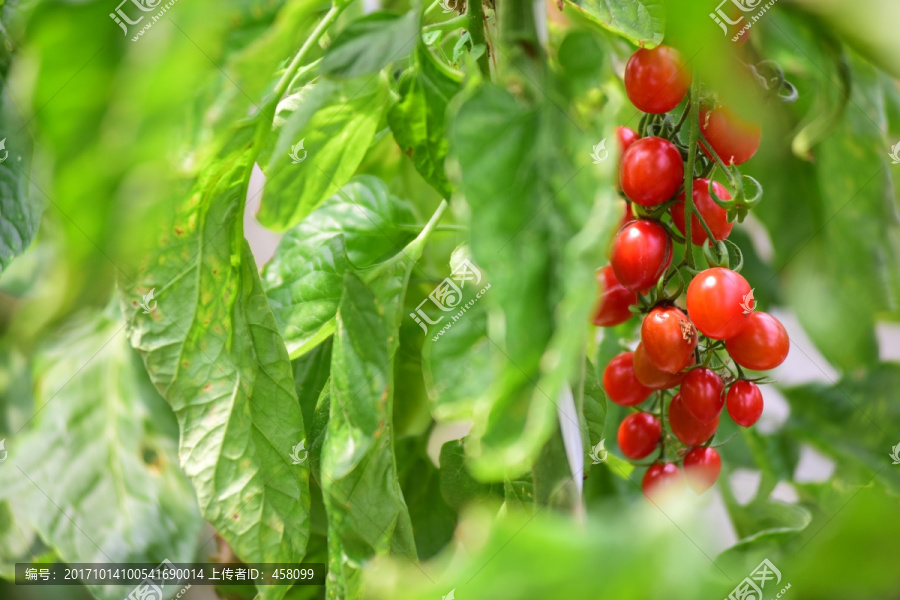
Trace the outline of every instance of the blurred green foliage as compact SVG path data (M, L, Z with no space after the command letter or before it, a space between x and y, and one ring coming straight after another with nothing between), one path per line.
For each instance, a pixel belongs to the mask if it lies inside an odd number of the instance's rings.
M0 1L0 135L9 157L0 164L0 437L10 455L0 466L0 575L8 579L17 560L184 560L209 556L211 536L196 537L204 517L243 561L328 562L327 587L260 588L262 598L438 598L455 589L460 598L724 597L766 557L777 566L792 598L893 598L900 588L896 565L898 471L888 454L900 429L898 364L880 362L876 325L900 317L898 190L889 153L900 136L896 5L875 0L854 4L783 0L754 23L747 45L735 46L708 15L716 7L691 1L569 1L550 21L545 44L530 5L487 3L489 48L475 46L440 4L384 3L385 11L365 16L359 3L332 9L321 0L181 0L134 43L108 15L117 8L109 1ZM587 321L596 293L593 274L622 215L615 191L615 125L638 126L618 76L634 47L664 42L680 48L692 71L724 101L763 123L763 146L746 168L766 190L754 224L734 231L761 307L791 309L838 380L780 387L791 414L774 432L741 431L725 417L719 435L725 470L718 486L727 515L725 534L704 501L653 507L639 491L643 470L619 458L614 429L625 411L606 402L597 375L637 327L634 319L595 340ZM436 341L408 318L463 259L473 259L484 281L460 291L468 313ZM565 458L555 402L565 386L573 387L586 459L583 500ZM286 235L261 276L244 236L246 198L262 193L260 222ZM760 96L742 63L775 60L800 94L791 105ZM821 483L796 479L803 444L834 460L834 473ZM472 424L471 434L442 444L437 465L429 456L430 435L459 420ZM0 582L2 597L73 598L85 590L46 588L28 592ZM759 471L760 483L748 501L728 477L739 470ZM310 461L295 466L287 453L303 439ZM586 453L603 439L610 455L593 466ZM592 165L590 150L605 139L610 160ZM267 177L261 193L248 184L255 163ZM771 497L778 484L797 493L796 503ZM128 589L90 589L97 598L123 597ZM297 165L289 153L303 139L308 158ZM476 63L481 52L490 53L491 81ZM140 304L152 288L159 308L146 312ZM328 33L313 32L327 14Z

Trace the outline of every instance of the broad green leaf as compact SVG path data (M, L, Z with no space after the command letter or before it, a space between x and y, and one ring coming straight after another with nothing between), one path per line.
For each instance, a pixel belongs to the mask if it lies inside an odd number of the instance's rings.
M402 77L399 86L399 100L389 108L387 117L395 139L403 152L411 158L418 172L446 199L452 191L444 171L444 163L448 148L444 122L448 103L461 87L458 78L436 59L428 48L421 43L416 46L414 65Z
M130 348L119 310L108 309L104 314L94 314L75 319L38 357L36 407L40 410L27 428L14 438L1 474L0 494L36 529L42 539L64 562L160 562L166 558L174 562L193 561L202 520L190 484L175 462L177 426L171 412L151 384L138 357ZM119 586L97 586L90 589L98 599L120 600L128 591Z
M292 362L295 387L305 424L313 423L315 410L322 392L327 386L330 373L331 352L332 346L330 340L324 342L303 356ZM310 439L312 439L312 426L310 424L309 429ZM306 448L311 448L312 444L308 443Z
M410 515L399 484L392 430L393 355L396 351L399 314L397 298L391 297L381 300L354 273L347 273L334 342L330 399L330 414L321 456L321 480L330 526L329 534L339 546L341 559L335 566L338 580L346 582L340 597L357 598L360 592L354 583L358 577L358 565L379 554L398 552L415 561L416 551ZM401 274L391 270L385 277L406 279L410 271Z
M11 11L22 9L17 1L0 4L0 276L4 272L9 263L29 247L37 231L43 207L40 201L32 194L30 179L32 149L30 137L16 106L11 102L10 93L7 88L10 67L13 60L13 48L17 45L10 37L9 29L14 26L9 22L15 18ZM24 15L18 14L19 21Z
M563 385L578 374L588 331L588 318L596 296L595 268L603 262L604 244L616 222L614 193L605 190L611 179L612 166L586 166L587 155L577 159L573 152L557 151L580 143L589 146L557 104L547 101L531 108L498 87L484 86L475 91L460 108L451 137L461 173L461 189L471 209L471 245L473 257L493 286L482 302L490 302L488 337L491 341L494 371L490 386L477 401L470 450L476 475L490 480L528 469L556 425L556 398Z
M812 521L812 516L808 509L802 506L774 500L758 499L744 506L738 505L731 492L730 485L725 479L719 486L739 541L716 557L716 563L734 578L739 578L754 568L762 558L780 550L799 537L809 526Z
M448 505L441 493L442 476L426 453L423 444L429 438L410 436L397 441L396 448L398 473L404 498L409 508L416 548L422 561L435 555L451 540L457 520L456 511Z
M459 304L449 312L437 310L428 311L430 320L435 324L423 323L428 326L422 349L423 373L431 405L432 416L439 422L472 419L474 402L490 387L492 377L491 358L494 349L486 335L487 327L487 306L481 299L490 292L490 283L482 276L481 282L463 282ZM452 254L450 267L451 273L470 257L467 247L461 246ZM425 309L435 305L426 298L423 299ZM460 317L459 313L463 307L468 307Z
M267 296L290 356L295 358L314 348L333 333L336 313L340 301L344 274L351 268L366 268L400 251L410 238L410 233L399 226L413 223L415 219L409 205L390 194L382 181L370 176L359 176L346 185L301 223L289 231L282 239L273 259L266 265L262 275Z
M583 382L581 397L577 403L579 408L579 417L584 453L584 477L586 478L590 475L593 465L593 460L590 455L597 446L598 457L604 460L610 456L606 452L605 437L605 430L607 419L607 399L593 366L586 358L582 374Z
M371 75L391 63L402 60L408 56L415 46L419 31L419 9L414 9L402 15L385 12L378 12L367 15L352 22L339 33L329 46L320 64L320 74L338 77L353 77L363 75Z
M398 480L397 461L394 450L393 403L394 388L393 363L399 345L398 332L403 312L403 299L414 263L421 256L424 244L446 207L443 203L424 230L403 251L388 262L379 264L367 274L368 284L353 272L345 274L344 290L338 313L333 347L329 398L330 412L321 453L321 482L329 524L329 574L327 592L329 597L354 599L359 597L360 565L374 557L388 553L400 553L416 561L416 548L410 515Z
M248 158L241 148L211 164L198 182L190 200L176 210L168 229L161 233L159 248L147 257L142 277L122 293L123 305L128 308L131 342L141 353L153 381L175 411L181 429L180 452L183 468L193 481L203 515L211 522L243 561L296 562L302 559L309 533L308 463L292 464L291 450L306 438L288 356L262 288L252 254L239 229L250 166ZM155 289L156 309L146 315L138 306L138 299ZM287 589L262 588L264 598L281 598Z
M551 337L551 309L544 294L550 284L549 233L544 226L533 230L525 229L540 207L541 182L533 160L539 126L536 111L518 102L511 94L496 86L485 85L475 91L460 108L452 134L455 155L461 169L461 190L472 210L471 241L472 256L491 281L492 288L482 301L502 308L505 320L505 339L495 339L488 329L487 336L500 345L501 351L492 350L495 373L489 388L482 392L469 450L477 460L473 463L478 475L496 477L511 467L520 472L527 469L555 425L555 405L534 387L540 355Z
M260 162L267 179L258 218L263 225L277 231L285 231L298 224L350 180L372 142L388 100L388 87L384 77L374 77L364 80L352 80L341 83L321 80L310 84L280 101L275 120L276 134L264 150Z
M566 5L586 18L590 23L622 36L638 46L653 47L661 43L665 30L666 15L665 4L662 0L566 0Z
M498 500L502 499L502 487L498 484L488 484L480 482L473 478L466 468L465 459L465 439L447 441L442 445L439 460L440 466L441 492L448 505L458 511L470 504L484 502L490 499Z
M783 433L795 440L802 440L811 444L819 451L835 460L836 466L835 476L855 484L865 484L875 477L886 487L896 493L900 488L900 471L891 468L889 453L898 440L894 437L900 426L900 409L896 401L896 391L900 385L900 364L885 363L861 377L845 377L834 385L816 383L784 388L780 390L790 404L791 412Z
M578 489L575 484L574 476L583 477L583 472L573 474L570 470L570 466L567 458L561 431L558 429L553 431L549 439L542 449L532 469L532 477L534 498L536 506L550 506L562 511L570 511L580 502Z
M510 512L518 512L533 513L535 509L535 503L533 485L531 481L517 480L515 481L505 480L503 484L504 502L501 508L501 514L504 515Z

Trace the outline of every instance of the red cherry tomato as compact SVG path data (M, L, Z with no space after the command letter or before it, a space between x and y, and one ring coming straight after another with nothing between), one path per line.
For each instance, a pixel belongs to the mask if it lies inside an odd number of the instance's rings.
M727 339L735 336L741 332L748 322L745 306L752 306L751 288L745 279L739 274L729 269L714 267L700 272L689 284L686 297L687 310L692 321L700 332L713 339Z
M719 453L712 447L698 447L691 449L684 458L683 465L685 478L688 484L697 494L701 494L710 488L717 480L721 471L721 459Z
M764 403L762 395L757 385L748 381L740 380L733 383L727 394L727 410L733 421L742 427L750 427L758 421L763 411Z
M630 58L626 65L624 77L624 82L627 95L636 108L644 112L658 114L665 113L676 107L685 96L690 85L691 77L678 52L669 46L659 46L653 49L638 49Z
M633 370L637 380L647 387L655 390L668 389L677 386L683 379L685 374L681 373L671 374L660 370L647 358L642 343L639 343L634 353L633 360Z
M624 200L621 201L624 206L623 211L623 216L619 228L620 229L635 219L633 212L631 203Z
M731 357L740 365L746 368L760 371L774 368L781 364L786 358L789 351L790 343L788 335L784 327L775 317L763 312L752 312L747 318L747 323L740 333L726 340L726 349Z
M722 394L724 387L724 382L713 370L703 367L689 371L682 382L680 392L683 406L694 418L703 423L708 423L718 418L723 408L725 399Z
M662 428L658 419L649 413L639 412L627 416L622 422L618 430L617 438L619 447L623 454L630 459L637 460L644 458L650 455L658 445L661 437Z
M659 502L670 496L679 494L684 488L684 478L681 472L674 463L655 463L647 469L642 479L642 491L652 502Z
M622 285L631 290L638 291L652 287L664 273L672 258L672 242L663 228L658 223L648 220L635 220L623 227L614 238L610 263L617 279Z
M592 321L594 325L607 327L620 324L628 320L632 315L628 307L637 303L637 294L621 285L610 266L606 266L596 271L596 277L600 291L600 297Z
M633 406L641 403L649 397L654 390L643 385L637 378L633 369L633 352L625 352L616 356L607 364L603 374L603 386L609 399L615 403L624 406Z
M675 437L687 446L699 446L706 442L715 432L719 423L719 417L708 423L703 423L692 416L684 406L681 398L681 394L677 394L672 400L669 406L668 417L671 430Z
M700 128L707 141L725 165L733 164L739 165L752 158L758 149L761 139L761 127L756 124L745 122L726 107L721 106L709 111L700 111ZM706 148L701 144L703 151L710 156Z
M709 193L709 179L699 178L694 180L692 197L695 209L699 212L717 240L724 240L729 236L733 228L733 224L727 221L727 211L716 204ZM684 192L677 197L680 201L670 207L670 212L673 222L683 236L686 230ZM697 216L693 214L691 238L694 244L701 245L708 237ZM723 185L714 181L713 185L716 195L723 200L731 199L730 193Z
M620 170L620 187L628 199L643 206L653 206L670 199L679 190L684 178L684 166L681 155L676 146L667 140L651 136L636 140L623 155Z
M623 154L630 147L632 143L640 138L637 132L630 128L623 126L618 126L616 129L617 138L619 146L620 154Z
M656 306L644 319L641 329L641 339L646 356L658 369L667 373L678 373L692 362L694 349L697 347L698 339L697 331L691 322L681 310L674 306Z

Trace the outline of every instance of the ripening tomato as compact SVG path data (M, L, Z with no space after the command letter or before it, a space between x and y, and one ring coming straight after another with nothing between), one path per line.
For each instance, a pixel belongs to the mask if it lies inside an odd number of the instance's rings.
M674 109L684 98L690 85L691 76L678 52L669 46L660 45L653 49L640 48L632 55L626 65L624 77L624 82L627 95L636 108L646 113L662 114Z
M692 362L694 349L697 347L698 339L697 331L687 316L678 307L661 305L652 309L642 322L641 331L641 340L648 359L661 371L674 374L683 369Z
M720 377L712 370L708 368L702 367L689 371L682 382L680 391L683 406L693 417L703 423L708 423L718 418L724 405L724 399L722 395L724 383Z
M694 206L709 227L716 240L725 240L730 234L734 225L727 220L727 211L716 204L709 192L709 180L704 178L694 179L692 196ZM670 212L673 222L683 236L686 231L684 191L678 197L679 201L670 207ZM708 236L696 215L693 215L691 237L694 245L702 245ZM731 199L730 194L725 186L718 182L713 182L714 191L719 198L724 200Z
M642 491L652 502L659 502L665 500L667 497L679 494L684 488L684 479L682 473L674 463L657 463L650 466L645 473L642 479Z
M752 303L752 291L746 280L739 274L729 269L714 267L700 272L689 284L686 296L687 311L692 321L700 332L713 339L727 339L735 336L741 332L748 322L746 307Z
M733 383L728 391L726 400L728 412L734 422L743 427L749 427L755 424L763 413L764 403L760 389L755 383L744 380L740 380Z
M684 474L688 484L697 494L702 494L712 486L718 478L721 471L721 459L719 453L712 447L696 447L688 452L683 461Z
M656 390L672 388L680 384L686 374L680 373L672 374L659 370L647 357L642 343L639 343L633 354L633 370L637 380L647 387Z
M622 126L618 126L616 129L617 138L619 146L620 157L625 153L635 140L639 139L638 133L628 127Z
M659 420L648 412L638 412L627 416L619 426L617 437L619 448L626 457L635 460L643 459L651 454L658 445L661 437L662 429Z
M758 124L749 123L743 120L726 107L721 106L709 111L700 111L700 129L712 148L725 165L739 165L752 158L758 149L761 139L761 128ZM709 156L707 149L701 143L701 148Z
M606 266L596 271L596 277L600 291L600 297L592 321L594 325L608 327L620 324L628 320L632 315L629 306L637 303L637 293L626 288L619 282L610 266Z
M607 364L603 374L603 386L609 399L615 403L624 406L633 406L641 403L649 397L654 390L642 384L637 378L633 368L633 352L623 352L616 356Z
M623 155L620 170L620 187L628 199L643 206L653 206L669 200L678 190L683 182L685 169L680 152L670 141L657 137L650 136L636 140Z
M683 404L681 394L676 394L669 405L668 416L670 427L674 436L687 446L699 446L706 442L715 432L719 423L719 417L705 424L693 417Z
M672 259L672 243L664 228L654 221L641 219L631 222L621 229L614 238L610 262L616 278L625 287L631 290L638 291L652 287L665 272Z
M760 371L774 368L781 364L786 358L789 351L790 341L785 328L775 317L763 312L752 312L747 318L747 323L740 333L726 340L726 349L731 357L740 365L746 368Z

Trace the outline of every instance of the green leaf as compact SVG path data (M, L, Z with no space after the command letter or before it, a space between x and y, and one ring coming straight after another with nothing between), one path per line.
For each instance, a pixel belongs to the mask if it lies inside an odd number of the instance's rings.
M478 296L488 294L491 286L483 278L478 284L472 281L462 287L460 300L455 309L449 312L436 312L428 317L437 323L430 325L425 338L422 351L423 373L431 405L432 416L439 422L454 421L472 418L475 401L490 385L492 376L491 361L493 350L492 344L486 335L487 327L487 306ZM467 246L461 246L455 250L451 258L451 273L470 257ZM468 307L461 318L456 318L462 307ZM433 306L425 297L425 307Z
M339 83L323 80L310 84L279 102L274 125L278 132L264 150L259 161L267 178L258 219L265 226L276 231L285 231L298 224L350 180L375 137L376 130L388 100L388 86L384 77L373 77L365 81L355 80Z
M191 562L202 522L190 484L175 462L177 427L171 411L149 381L138 356L130 349L119 310L108 310L104 313L76 319L38 358L36 407L40 410L25 431L11 440L8 460L3 466L0 494L14 506L14 514L23 515L64 562L139 562L158 563L167 558L174 562ZM116 600L128 592L119 586L95 586L90 589L97 598Z
M585 361L584 384L584 397L582 410L584 417L584 422L587 429L584 442L592 446L596 445L605 437L606 423L606 394L601 386L594 367L589 361Z
M367 15L352 22L340 32L330 45L323 58L320 67L320 74L338 77L353 77L375 73L389 64L406 58L413 50L419 31L419 10L415 9L401 15L385 12L378 12Z
M358 566L374 556L392 551L403 554L415 561L416 551L410 516L400 487L393 446L392 415L392 360L397 347L398 309L397 298L388 297L385 303L353 273L347 273L345 280L334 343L330 397L330 414L321 456L321 480L330 526L329 534L339 546L340 560L336 571L338 580L347 582L342 597L355 598L360 594L354 583L358 576ZM398 274L390 271L386 277L395 278ZM408 277L408 270L399 277Z
M533 107L522 103L504 89L488 85L478 88L460 108L451 137L461 174L462 192L471 209L471 245L473 257L493 285L482 301L492 307L487 335L491 342L493 373L491 384L477 400L470 447L475 475L487 479L501 479L527 470L556 426L556 398L563 386L580 371L589 315L596 296L595 268L603 262L604 245L617 221L615 199L611 191L612 165L586 167L588 153L579 159L570 152L560 152L558 148L591 147L555 102L543 101Z
M344 274L352 267L366 268L400 251L412 235L400 226L416 221L408 204L391 195L382 181L372 176L359 176L346 185L301 223L289 231L281 241L273 258L265 267L263 273L264 286L281 334L291 357L295 358L309 351L333 333L336 313L341 298Z
M429 438L409 436L396 443L397 465L403 496L408 506L417 550L420 558L424 560L435 556L452 538L457 520L455 511L447 503L441 493L442 476L426 453L423 444Z
M414 66L403 75L399 85L399 100L389 108L387 117L394 136L402 151L410 157L418 172L445 198L450 196L452 189L444 171L444 162L448 149L444 125L446 112L449 101L460 89L460 81L433 56L428 48L421 43L416 47Z
M289 454L306 437L288 356L262 289L254 260L240 228L250 166L248 156L240 150L213 163L197 184L190 201L176 211L169 229L160 234L160 248L146 258L146 269L139 280L122 292L123 305L129 309L131 344L140 351L155 385L175 410L181 433L180 454L185 471L192 479L204 517L211 522L244 562L297 562L303 557L309 533L308 463L294 465ZM137 307L138 299L154 288L158 306L147 315ZM264 598L281 598L287 588L262 588Z
M328 422L321 454L321 481L325 505L329 520L329 573L327 593L329 597L353 599L359 597L360 565L372 558L390 552L403 554L415 562L416 548L410 515L399 484L392 422L394 385L393 364L399 344L399 327L403 312L403 299L413 265L420 258L425 242L446 208L444 202L417 238L392 260L374 267L368 274L368 284L351 271L345 275L344 290L338 313L332 357Z
M502 499L502 487L497 484L488 484L477 481L467 470L465 462L465 439L447 441L442 445L439 460L440 465L441 493L449 506L458 511L470 504L483 502L492 498L496 500Z
M886 127L883 91L873 68L852 57L849 64L853 78L852 94L847 108L828 136L811 149L813 163L803 162L788 154L781 141L765 141L771 145L759 153L768 159L758 167L765 193L756 213L768 228L775 251L775 266L783 285L784 299L795 311L803 328L826 359L839 370L848 371L870 367L878 363L878 346L875 334L875 315L882 311L896 310L896 302L891 297L889 284L900 269L900 260L896 252L896 216L884 132ZM787 73L801 91L814 94L821 87L835 86L818 67L803 64L803 70ZM782 41L775 45L776 57L797 55L794 41ZM789 205L777 200L787 194L798 199ZM867 294L856 293L863 288Z
M784 388L780 390L790 404L791 412L783 433L792 439L806 441L824 454L833 458L836 464L835 476L856 484L866 484L874 477L895 493L900 491L900 473L891 467L889 453L897 441L894 437L900 426L900 409L896 401L896 391L900 385L900 364L886 363L860 377L848 376L833 385L816 383Z
M0 178L0 276L4 272L14 258L22 253L29 247L37 232L43 209L42 203L32 195L29 174L31 167L31 143L26 135L16 133L20 128L11 121L5 97L7 92L0 88L0 116ZM5 81L6 75L0 75Z
M617 34L642 47L653 47L661 43L664 35L666 18L665 5L661 0L566 0L568 6L577 11L592 24Z

